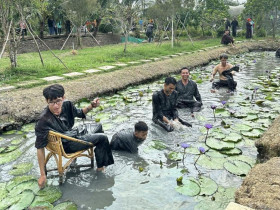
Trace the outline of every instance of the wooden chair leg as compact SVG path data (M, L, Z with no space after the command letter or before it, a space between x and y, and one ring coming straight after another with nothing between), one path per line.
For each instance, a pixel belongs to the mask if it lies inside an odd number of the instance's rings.
M63 174L60 174L59 172L59 185L62 185L63 181Z
M91 157L91 168L95 167L94 166L94 159L95 158Z

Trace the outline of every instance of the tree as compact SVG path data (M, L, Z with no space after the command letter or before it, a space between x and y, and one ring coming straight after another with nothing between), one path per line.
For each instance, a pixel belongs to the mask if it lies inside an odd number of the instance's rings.
M78 0L80 1L74 0L68 0L66 1L65 1L61 4L65 11L66 11L66 15L68 18L73 24L77 29L77 48L81 48L82 46L82 42L81 38L80 27L85 24L86 21L90 16L94 12L97 5L97 1L95 0Z
M242 15L244 19L249 17L253 19L257 28L257 32L265 28L267 32L268 32L272 31L272 35L274 39L279 25L279 18L280 12L279 14L280 5L280 1L278 0L268 0L264 1L260 0L248 0L246 4L245 5L245 9L242 14Z

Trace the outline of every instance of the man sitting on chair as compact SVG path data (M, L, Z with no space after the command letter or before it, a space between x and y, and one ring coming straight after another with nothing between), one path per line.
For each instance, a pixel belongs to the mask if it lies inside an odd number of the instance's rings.
M45 156L45 152L44 147L46 147L48 143L48 134L50 130L58 132L68 136L80 139L92 143L95 147L94 151L97 165L97 171L103 171L105 166L113 164L114 162L112 154L107 136L101 133L91 134L82 134L77 131L79 130L72 129L74 122L75 117L83 118L87 117L85 115L91 110L99 105L99 99L97 98L93 100L89 106L82 109L79 109L74 106L72 102L68 101L65 101L64 90L63 86L57 84L46 87L43 91L43 94L45 98L48 105L41 114L35 128L36 139L35 146L37 149L37 155L40 171L40 177L38 180L38 184L40 188L44 187L46 180L46 175L44 169ZM66 153L72 153L89 148L89 146L76 142L62 140L63 146Z

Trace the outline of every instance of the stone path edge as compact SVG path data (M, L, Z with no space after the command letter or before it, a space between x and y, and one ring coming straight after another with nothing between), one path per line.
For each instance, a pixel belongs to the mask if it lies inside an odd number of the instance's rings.
M252 41L237 44L235 48L225 46L208 50L180 56L170 59L153 62L145 63L141 65L124 67L123 69L106 73L90 75L85 78L79 78L74 80L60 81L58 82L64 86L66 93L66 98L75 102L83 98L91 98L108 93L113 93L119 90L126 88L127 86L134 85L154 80L162 76L177 72L184 66L191 68L207 64L211 61L217 59L221 53L238 54L256 50L276 50L278 47L278 43L273 41L265 42ZM43 85L28 89L17 89L12 91L12 93L8 92L0 93L0 133L5 130L9 130L30 122L34 122L42 111L46 105L42 93L43 88L49 85Z

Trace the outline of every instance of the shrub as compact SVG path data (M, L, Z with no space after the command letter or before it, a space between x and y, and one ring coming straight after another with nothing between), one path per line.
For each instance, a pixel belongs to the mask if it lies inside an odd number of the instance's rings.
M264 28L260 28L256 30L256 36L261 37L266 37L266 32Z
M111 24L100 24L99 28L99 32L106 33L114 31L113 30L113 28Z
M246 35L246 30L238 30L237 33L237 37L245 37Z

